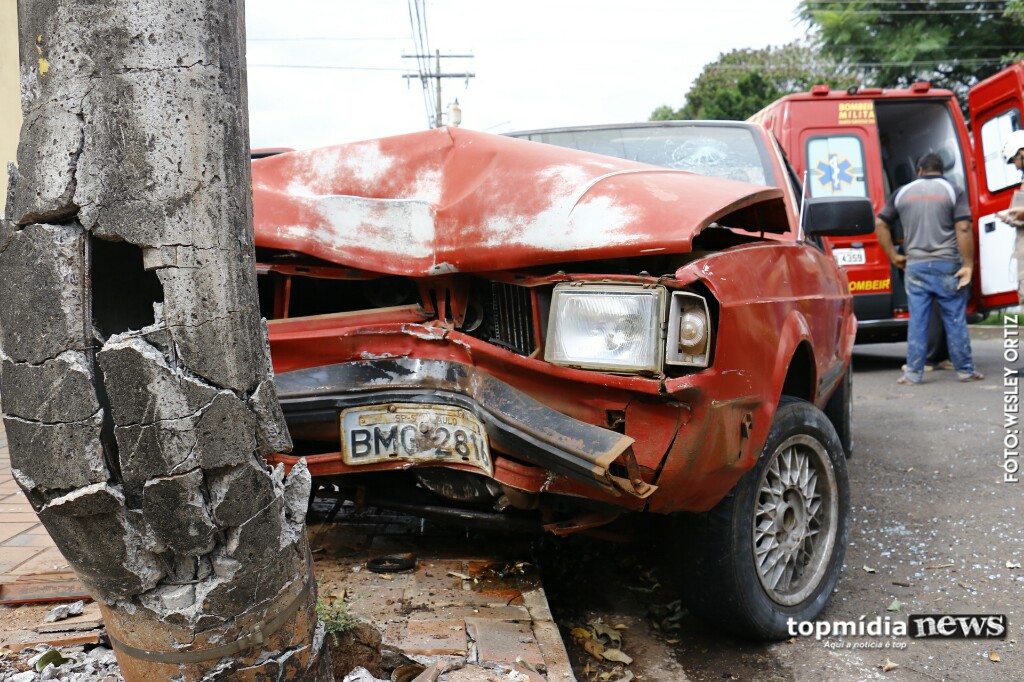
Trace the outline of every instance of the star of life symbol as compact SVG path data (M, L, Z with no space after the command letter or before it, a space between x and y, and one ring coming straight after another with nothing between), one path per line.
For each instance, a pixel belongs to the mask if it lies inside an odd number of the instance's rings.
M819 180L823 186L831 186L832 191L841 191L843 183L850 184L854 182L854 176L848 171L852 166L851 162L847 159L839 160L838 154L829 154L827 163L824 161L819 161L817 165L816 170L820 173Z

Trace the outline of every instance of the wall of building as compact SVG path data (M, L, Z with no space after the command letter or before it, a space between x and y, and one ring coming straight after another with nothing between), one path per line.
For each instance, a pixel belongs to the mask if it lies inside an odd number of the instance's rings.
M17 0L0 0L0 215L2 215L6 199L8 179L6 170L7 162L15 159L21 121L19 77L17 19Z

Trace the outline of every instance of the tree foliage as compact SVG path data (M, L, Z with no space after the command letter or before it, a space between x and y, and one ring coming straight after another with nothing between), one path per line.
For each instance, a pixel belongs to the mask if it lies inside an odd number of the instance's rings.
M838 62L864 75L864 84L882 87L904 87L918 80L930 81L933 86L950 89L965 99L967 90L974 84L998 71L1014 60L1014 54L1024 50L1024 34L1012 15L1024 17L1021 0L1006 2L977 2L949 0L921 0L914 2L883 1L875 2L821 2L814 0L802 0L799 13L818 33L823 51Z
M696 119L744 120L782 95L806 90L817 82L838 86L843 79L842 70L832 59L823 56L813 47L805 43L795 42L779 47L768 47L760 49L739 49L719 55L717 60L706 65L687 93L684 105L677 110L665 104L652 111L651 120Z

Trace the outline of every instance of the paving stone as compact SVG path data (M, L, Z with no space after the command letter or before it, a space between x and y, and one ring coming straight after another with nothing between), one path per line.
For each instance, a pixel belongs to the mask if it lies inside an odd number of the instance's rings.
M545 661L531 627L529 623L504 621L484 618L465 618L468 635L476 643L478 662L484 665L499 664L511 665L518 658L540 669L544 669Z
M0 545L8 540L23 533L38 524L38 519L35 524L29 521L7 522L0 522Z
M36 535L23 533L0 543L0 551L5 551L1 548L12 547L29 547L42 548L55 547L48 535Z
M36 548L26 547L14 547L10 548L4 548L0 553L0 573L9 573L18 566L35 556L40 551Z
M13 572L18 575L31 575L39 573L49 573L69 570L67 562L55 545L44 549L34 547L4 548L2 552L5 556L8 551L25 551L29 556L15 567ZM0 560L1 566L4 560Z
M415 573L416 586L421 589L461 590L465 581L457 576L448 575L452 572L468 576L466 562L459 560L454 561L418 561Z
M407 623L404 640L401 645L401 649L408 655L466 655L468 648L466 634L466 626L462 619L436 619L412 620Z
M425 606L433 608L467 606L476 608L491 607L500 607L523 603L521 593L515 590L474 591L468 590L433 590L423 591L417 588L410 591L407 595L410 601L410 607Z

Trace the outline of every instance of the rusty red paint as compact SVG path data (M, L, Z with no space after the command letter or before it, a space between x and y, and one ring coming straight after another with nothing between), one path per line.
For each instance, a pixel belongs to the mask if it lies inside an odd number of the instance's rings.
M739 213L755 229L782 229L788 222L781 190L701 176L460 129L441 129L323 149L283 154L253 161L254 226L259 246L300 252L342 265L386 274L418 276L511 269L549 263L632 256L641 251L686 252L693 238L710 223L728 214Z

